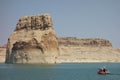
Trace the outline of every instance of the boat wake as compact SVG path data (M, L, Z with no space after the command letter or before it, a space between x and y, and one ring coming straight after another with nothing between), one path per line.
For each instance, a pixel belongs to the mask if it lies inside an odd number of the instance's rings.
M120 73L115 74L113 73L107 75L120 75Z

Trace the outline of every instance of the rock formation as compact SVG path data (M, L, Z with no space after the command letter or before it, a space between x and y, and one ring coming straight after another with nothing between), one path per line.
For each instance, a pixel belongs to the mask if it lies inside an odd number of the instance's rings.
M0 63L4 62L5 61L6 49L6 45L2 45L4 46L0 46Z
M55 59L56 61L54 62L58 63L62 63L66 62L64 63L71 62L120 62L120 48L113 48L111 43L107 40L103 39L81 39L73 37L64 37L60 38L60 37L58 38L59 44L59 48L60 52L59 57L58 55ZM25 48L30 48L30 46L28 46L28 43L34 42L36 45L36 42L33 38L30 42L26 43L22 42L17 42L14 44L14 48L12 49L16 48L17 49L22 48L23 44L26 44L24 48L27 47ZM1 54L0 62L3 62L5 57L4 58L5 54L5 48L2 48L1 46L1 50L0 54ZM99 44L95 45L97 44L91 45L90 43L91 41L95 41ZM34 52L31 50L34 50L36 53L37 48L35 51L34 49L30 49L31 52ZM26 57L26 59L28 59L26 55L21 55L24 57ZM87 42L87 46L86 44Z
M3 47L0 48L0 61L3 61L4 59L4 55L6 49L6 57L5 62L8 63L53 63L80 62L120 62L120 49L113 48L111 43L110 42L110 41L103 39L79 39L75 37L67 37L57 38L54 30L52 20L49 14L42 14L44 15L29 16L25 16L20 19L19 20L14 31L8 39L8 41L7 46Z
M73 46L86 47L112 47L112 43L111 45L110 41L103 39L95 38L97 39L88 38L90 39L79 39L75 37L62 37L64 38L59 38L59 44L65 46Z
M113 48L111 43L107 40L103 39L81 39L73 37L62 37L64 38L59 38L59 45L60 51L60 55L61 56L57 57L57 61L55 62L59 63L76 62L76 63L81 62L120 62L120 49Z
M42 14L44 15L29 16L25 16L20 19L19 20L14 31L11 35L8 40L6 51L6 63L55 63L55 58L59 55L59 51L58 40L56 36L55 32L53 28L53 25L52 20L49 14Z

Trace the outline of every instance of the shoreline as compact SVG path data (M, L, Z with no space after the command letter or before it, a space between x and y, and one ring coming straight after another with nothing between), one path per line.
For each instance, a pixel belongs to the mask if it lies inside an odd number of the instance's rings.
M103 63L107 63L114 64L115 63L120 64L120 62L64 62L60 63L15 63L13 64L18 64L27 65L25 64L34 65L39 65L37 64L42 65L48 65L61 64L83 64L81 63L85 64L83 63L88 64L93 64L91 63L95 64L93 63L97 64L96 63L102 64ZM6 63L4 63L0 62L0 64L8 64ZM11 64L13 63L8 63L10 64Z

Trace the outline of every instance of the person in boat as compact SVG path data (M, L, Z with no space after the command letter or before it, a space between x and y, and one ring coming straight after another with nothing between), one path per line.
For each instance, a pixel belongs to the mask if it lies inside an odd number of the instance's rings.
M99 68L98 72L106 72L107 70L108 69L104 66L101 68Z
M102 69L104 73L105 72L108 71L106 67L104 65Z
M98 73L101 74L109 74L110 73L106 67L104 66L101 68L99 68Z

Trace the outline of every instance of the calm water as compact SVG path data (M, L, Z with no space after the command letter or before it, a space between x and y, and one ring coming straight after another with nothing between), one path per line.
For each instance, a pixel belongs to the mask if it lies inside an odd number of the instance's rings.
M120 80L120 63L77 63L71 64L73 63L65 64L59 64L51 65L43 64L45 65L41 64L42 65L38 64L2 64L1 62L0 67L0 80ZM107 75L98 75L96 72L98 68L99 67L101 66L106 66L111 72L111 74Z

